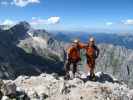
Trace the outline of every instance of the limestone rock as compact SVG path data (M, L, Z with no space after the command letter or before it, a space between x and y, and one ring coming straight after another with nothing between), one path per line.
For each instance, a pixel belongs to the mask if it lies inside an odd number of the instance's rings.
M1 91L4 96L15 95L16 95L16 84L12 82L8 82L6 83L1 87Z

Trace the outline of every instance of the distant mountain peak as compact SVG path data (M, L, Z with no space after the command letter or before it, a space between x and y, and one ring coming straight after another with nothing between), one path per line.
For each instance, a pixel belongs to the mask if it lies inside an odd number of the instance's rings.
M8 31L11 31L9 32L12 36L13 34L13 37L16 39L14 40L19 40L23 39L28 36L29 36L28 32L31 28L30 24L28 22L24 21L23 21L19 23L10 28Z
M28 31L31 27L29 23L25 21L21 21L23 22L20 22L11 28L20 28L21 27L23 29Z

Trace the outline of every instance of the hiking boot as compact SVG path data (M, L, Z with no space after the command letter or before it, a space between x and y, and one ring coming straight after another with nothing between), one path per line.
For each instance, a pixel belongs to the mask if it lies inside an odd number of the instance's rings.
M70 79L70 75L68 74L67 73L64 77L64 80L69 80Z
M76 72L74 75L74 78L79 78L80 77L79 73Z
M69 75L71 80L75 78L75 76L73 72L71 71L69 71Z
M96 81L96 76L93 76L91 80L94 81Z
M92 81L96 81L96 77L94 73L90 75L90 80Z

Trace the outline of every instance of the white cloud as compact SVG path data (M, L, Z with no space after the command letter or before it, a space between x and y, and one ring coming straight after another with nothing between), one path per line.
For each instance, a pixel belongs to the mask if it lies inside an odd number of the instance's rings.
M109 26L113 24L112 22L106 22L106 25Z
M51 17L47 19L43 19L32 17L32 21L29 23L32 25L45 25L54 24L58 24L60 21L60 17L54 16L55 17Z
M56 24L59 23L60 19L60 17L55 17L57 16L48 18L48 23L52 24Z
M122 20L122 23L126 25L133 25L133 19L129 19L125 20Z
M32 17L31 21L27 21L32 25L36 25L34 26L39 25L49 25L58 24L60 21L60 17L51 17L47 19L42 19L34 17ZM0 21L0 25L14 25L19 22L15 20L6 19L2 21Z
M32 20L36 19L36 17L32 17Z
M48 23L47 22L47 20L43 19L32 18L32 21L29 23L32 25L40 25Z
M13 25L17 22L7 19L3 21L0 23L2 25Z
M40 0L12 0L14 1L10 4L15 5L20 7L24 7L28 5L28 4L39 3L40 3Z

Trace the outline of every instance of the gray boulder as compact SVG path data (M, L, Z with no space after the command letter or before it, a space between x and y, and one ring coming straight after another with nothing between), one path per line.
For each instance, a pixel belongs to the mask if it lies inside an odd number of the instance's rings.
M4 96L7 96L16 95L16 87L15 83L11 82L9 82L5 83L1 88L1 91Z
M1 100L9 100L11 99L7 96L3 96Z

